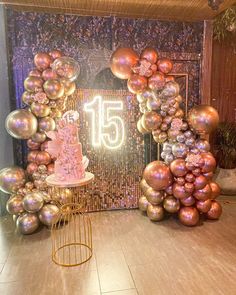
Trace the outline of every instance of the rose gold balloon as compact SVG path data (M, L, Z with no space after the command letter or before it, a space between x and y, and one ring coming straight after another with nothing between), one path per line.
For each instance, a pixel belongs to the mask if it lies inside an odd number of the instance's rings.
M176 81L175 80L174 76L170 75L169 75L165 77L165 82L167 83L171 81L172 82Z
M45 118L41 118L38 123L39 131L42 132L46 132L55 130L56 126L56 124L53 118L47 117L43 117Z
M137 123L137 128L140 133L145 134L149 133L149 131L144 128L142 124L141 119L139 119Z
M212 191L211 194L210 198L213 199L211 200L215 199L220 195L221 191L220 187L219 186L216 182L210 182L209 184L211 188Z
M180 199L180 202L185 206L192 206L195 202L195 198L192 196L188 196L188 197Z
M37 150L32 150L34 151L30 151L27 156L27 161L30 162L35 162L36 157L39 151Z
M148 80L148 87L153 90L159 90L163 88L165 84L165 78L164 74L160 72L157 72L153 74Z
M186 163L185 160L181 159L177 159L173 161L170 165L170 169L173 174L177 177L181 176L185 176L186 175L188 171L186 167Z
M186 181L191 183L195 181L195 176L191 173L187 173L185 177L185 179Z
M204 173L213 172L215 170L216 166L216 161L212 154L210 153L203 153L201 154L204 164L202 168L202 172Z
M28 139L27 141L27 145L30 150L38 150L40 147L40 143L36 142L35 143L32 139Z
M142 92L146 89L147 85L147 79L144 77L137 74L132 74L129 79L127 83L127 86L130 92L136 94Z
M158 54L156 50L153 48L146 48L142 51L141 56L141 58L145 59L152 64L155 64L156 63L158 58Z
M168 135L169 140L172 141L176 141L177 136L181 133L180 132L179 130L169 129L167 133Z
M147 183L145 179L143 178L140 183L140 187L143 192L144 194L149 187L150 189L150 187Z
M138 62L139 58L137 54L133 49L129 48L119 48L112 54L110 63L111 65L111 70L113 74L117 77L121 79L129 79L132 73L132 67L134 67L137 62Z
M46 134L40 132L36 132L31 138L34 142L41 143L43 143L46 139Z
M155 130L161 125L162 119L160 115L153 111L149 112L147 112L142 116L141 121L142 125L146 130L151 131Z
M49 54L53 60L54 60L63 56L63 54L60 50L54 49L56 50L51 50L53 51L49 52Z
M51 162L51 158L48 152L44 151L39 151L36 156L35 160L36 164L41 165L47 165Z
M197 105L190 110L188 114L188 122L191 127L192 128L199 134L208 134L215 130L219 122L219 116L217 110L212 107L213 106L205 105Z
M160 71L165 74L167 74L172 70L173 66L173 65L172 61L168 59L162 58L163 59L159 59L157 63L158 69Z
M32 77L37 77L41 78L41 73L42 75L41 71L38 70L38 69L34 69L30 71L28 75L29 77L34 76Z
M199 176L195 178L194 185L196 190L202 189L206 186L208 182L207 180L203 175L199 175Z
M28 164L26 169L28 174L32 175L33 173L37 171L38 167L39 166L35 163L33 162Z
M183 110L179 108L174 115L174 117L179 118L183 118L184 116L184 111Z
M30 108L33 114L38 117L45 117L49 115L50 113L51 108L44 104L41 104L34 102L32 103Z
M199 201L196 202L196 206L199 211L203 213L206 213L210 210L211 206L211 201L212 200L208 199L204 201L197 200Z
M36 68L40 70L44 70L48 68L49 68L52 62L52 57L46 53L39 53L35 55L34 60L35 66L38 67Z
M191 171L193 171L195 168L196 167L192 164L188 162L186 164L187 169Z
M153 161L147 165L144 171L143 176L147 183L149 185L154 189L158 191L158 190L162 190L167 188L172 182L173 180L172 175L169 168L164 162L160 161Z
M50 68L47 69L42 72L42 77L45 81L48 80L57 79L58 77L56 73Z
M147 206L148 208L149 203L146 197L145 196L141 196L139 199L138 204L140 210L144 212L148 211L147 210Z
M192 174L197 177L198 176L202 175L201 174L201 169L199 168L195 168L192 170Z
M218 202L213 200L212 202L211 200L211 207L210 209L207 213L207 218L209 219L216 220L214 219L219 219L220 215L221 217L222 211L222 207Z
M173 186L173 194L176 198L180 199L185 198L191 195L190 194L190 193L185 190L184 186L180 185L176 183L174 183Z
M64 85L57 80L48 80L44 83L43 87L46 94L50 99L55 100L63 96L64 94Z
M22 95L21 99L23 103L27 104L25 105L29 105L33 102L33 98L32 93L31 93L27 91L25 91Z
M211 181L213 177L213 172L209 172L207 173L203 173L203 175L208 179L206 180Z
M197 148L202 152L209 152L210 150L210 145L208 141L204 139L200 139L196 141L195 146Z
M29 76L31 77L27 77L24 82L24 86L27 91L32 92L36 92L41 89L42 89L43 84L43 80L41 78L33 76Z
M179 200L175 198L172 196L167 196L164 200L163 205L164 209L168 212L170 213L174 213L178 212L180 208L180 204Z
M184 207L180 209L179 214L179 219L181 223L187 226L195 226L199 221L199 213L197 209L193 207Z
M186 192L190 193L194 193L193 192L195 188L193 183L185 183L184 187Z
M196 190L193 195L194 195L195 198L199 200L205 200L210 198L211 196L212 191L210 185L208 184L202 189Z
M173 188L171 184L170 186L168 186L165 190L165 192L169 195L173 195Z
M155 221L159 221L163 219L164 217L164 211L163 207L162 207L159 205L156 206L149 204L147 208L147 214L150 220Z
M149 188L145 191L145 195L148 201L153 205L157 205L161 203L163 201L164 197L163 193L160 191L156 191L152 188L151 187Z
M70 80L62 78L61 80L60 78L60 82L63 84L64 88L64 93L66 96L70 96L71 95L75 92L76 88L76 86L75 82L71 82Z
M52 164L47 165L47 170L49 174L53 174L54 172L54 163L50 163Z
M177 177L175 180L177 184L182 185L180 186L184 186L185 182L185 178L183 177Z

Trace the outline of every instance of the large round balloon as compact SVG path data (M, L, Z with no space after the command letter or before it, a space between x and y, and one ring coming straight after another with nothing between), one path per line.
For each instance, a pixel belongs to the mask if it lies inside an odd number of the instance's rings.
M67 79L71 81L75 81L78 77L80 73L80 67L78 62L74 59L70 57L62 56L64 57L60 57L55 60L52 65L52 69L56 72L56 74L62 78L63 78Z
M7 200L6 208L9 213L13 215L13 214L17 215L23 213L24 211L22 199L23 201L23 199L22 195L12 195L8 201Z
M25 171L22 168L15 166L11 167L3 168L4 169L0 170L0 190L6 193L13 193L23 186L26 181Z
M147 206L148 208L149 203L146 197L145 196L141 196L139 199L138 204L140 210L144 212L148 211L147 210Z
M22 109L18 109L10 113L7 117L5 122L5 126L8 133L13 137L19 139L29 139L37 130L38 123L36 118L30 111Z
M18 230L21 234L31 234L37 230L39 226L40 223L37 214L30 213L26 213L18 217L16 222L16 226Z
M132 69L136 64L138 62L139 58L137 54L133 49L129 48L119 48L111 55L110 65L112 73L117 77L121 79L129 79L132 73Z
M215 130L216 129L219 122L219 115L216 109L215 110L212 106L206 105L199 105L194 107L189 111L188 118L189 125L199 134L208 134Z
M179 212L179 219L181 223L187 226L194 226L198 223L199 219L199 213L197 209L193 207L182 207Z
M147 85L147 79L143 76L141 76L137 74L132 74L129 79L127 83L127 86L130 92L135 94L143 92L146 89Z
M41 222L49 227L50 227L54 224L58 222L60 217L60 209L55 205L49 204L45 204L39 212L39 218Z
M164 162L160 161L154 161L150 163L149 163L146 167L143 174L143 178L146 180L147 184L151 186L154 190L163 190L167 188L173 181L172 175L169 168Z
M159 221L163 219L164 217L164 211L163 207L162 207L159 205L155 206L151 204L149 204L147 208L147 214L150 220L155 221Z
M23 205L25 210L31 213L34 213L39 211L42 207L44 203L44 198L42 193L40 192L33 192L26 194L26 195L23 200Z
M216 220L214 219L219 219L220 215L221 217L222 211L222 207L218 202L213 200L212 202L211 200L211 207L210 209L207 213L207 218L209 219Z

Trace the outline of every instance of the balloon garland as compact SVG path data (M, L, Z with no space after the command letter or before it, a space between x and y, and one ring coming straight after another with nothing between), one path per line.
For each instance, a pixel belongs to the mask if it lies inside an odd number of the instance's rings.
M111 57L111 69L114 75L121 79L128 79L127 84L128 90L136 95L142 115L137 122L137 127L140 133L144 134L151 133L155 141L163 145L163 150L161 154L162 161L153 161L146 166L140 185L143 193L139 200L139 210L146 212L151 221L161 221L164 217L165 213L170 214L177 213L181 223L188 226L198 225L200 214L209 219L218 219L222 212L221 205L215 199L220 195L220 188L212 179L214 170L216 166L216 162L210 151L209 143L204 136L215 130L219 121L218 113L213 107L206 105L197 105L190 110L187 119L180 105L183 100L179 92L180 88L171 74L173 64L171 60L164 58L158 58L158 52L152 48L147 48L142 51L140 57L132 48L118 48Z
M8 133L14 138L27 140L27 144L29 151L27 157L27 166L26 171L19 167L14 166L5 168L0 171L0 188L3 192L11 194L6 206L7 211L14 216L18 231L23 234L31 234L39 228L40 223L50 227L54 221L60 220L60 212L55 202L61 198L65 201L71 199L71 191L66 189L63 195L53 196L53 200L48 194L46 180L47 176L54 172L54 161L46 150L48 142L47 132L55 129L57 120L61 117L66 108L66 103L69 96L73 94L76 89L75 79L78 77L80 70L78 63L73 59L64 55L58 50L54 50L48 53L42 52L36 54L34 58L35 69L31 70L24 82L25 91L22 96L22 101L27 107L24 109L18 109L12 112L7 116L5 125Z

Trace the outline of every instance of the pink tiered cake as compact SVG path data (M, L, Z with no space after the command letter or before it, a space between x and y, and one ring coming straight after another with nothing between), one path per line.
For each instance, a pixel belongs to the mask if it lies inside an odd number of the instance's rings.
M47 151L52 157L56 158L54 172L55 170L55 179L63 181L76 181L81 179L85 177L85 170L88 165L88 159L82 155L82 146L79 141L78 132L78 125L76 122L78 119L78 112L70 111L65 113L61 120L57 123L57 131L51 131L46 134L52 140L48 142L48 147Z

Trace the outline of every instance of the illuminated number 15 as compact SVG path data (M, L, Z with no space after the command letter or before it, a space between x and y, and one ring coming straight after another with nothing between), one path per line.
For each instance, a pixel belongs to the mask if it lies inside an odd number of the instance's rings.
M92 144L95 146L101 146L102 144L106 147L110 149L114 149L118 148L123 144L124 138L124 123L121 117L116 114L123 111L123 101L103 101L102 96L95 96L93 100L89 103L85 103L84 109L86 112L91 113L92 123Z

